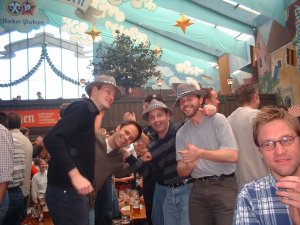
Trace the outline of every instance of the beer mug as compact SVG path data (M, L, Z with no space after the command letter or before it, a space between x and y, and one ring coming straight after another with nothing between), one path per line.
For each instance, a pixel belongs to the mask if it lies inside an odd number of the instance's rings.
M140 214L140 203L138 198L134 199L132 207L133 213L134 214Z

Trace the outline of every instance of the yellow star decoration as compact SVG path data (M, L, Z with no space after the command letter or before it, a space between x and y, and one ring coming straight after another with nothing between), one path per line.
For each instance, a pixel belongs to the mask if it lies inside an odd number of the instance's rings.
M161 52L161 48L157 46L155 46L152 51L153 51L154 55L159 55Z
M95 38L101 34L101 31L95 30L97 29L93 26L91 30L86 32L85 33L91 36L94 41L95 39Z
M176 21L176 24L174 26L180 27L185 34L185 32L187 27L193 24L195 24L189 20L191 19L189 19L183 14L181 14L180 20Z

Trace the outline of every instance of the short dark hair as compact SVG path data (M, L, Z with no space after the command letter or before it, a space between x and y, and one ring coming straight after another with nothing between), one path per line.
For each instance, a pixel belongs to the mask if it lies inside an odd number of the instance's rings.
M28 132L29 134L30 132L29 128L25 127L20 127L20 130L23 134L24 135Z
M14 129L18 128L18 130L21 126L21 118L20 114L14 112L10 112L8 115L8 125L9 129Z
M235 90L235 95L237 103L241 106L247 103L251 102L251 100L254 94L256 94L256 90L254 86L250 84L244 84Z
M205 96L203 98L203 104L205 104L206 99L210 99L211 95L211 93L213 90L213 88L212 87L204 88L204 87L200 89L205 92Z
M147 95L144 100L144 102L150 103L153 99L155 99L161 102L165 103L165 99L161 96L163 95L157 94L150 94L152 95Z
M0 124L1 124L7 128L8 128L8 117L6 113L2 111L0 111Z
M134 125L138 130L138 135L137 137L133 142L139 139L140 139L140 138L142 131L142 127L135 121L131 121L132 120L128 121L122 121L120 125L120 129L125 126L130 125Z
M59 108L59 113L60 117L63 117L64 113L66 109L70 104L71 103L64 103L60 105Z

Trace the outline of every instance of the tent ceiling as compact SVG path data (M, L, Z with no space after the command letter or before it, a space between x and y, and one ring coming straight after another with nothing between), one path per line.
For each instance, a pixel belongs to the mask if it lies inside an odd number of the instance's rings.
M218 57L225 53L239 57L246 61L249 61L249 45L253 44L253 38L248 40L240 40L241 36L248 35L251 37L255 28L261 21L270 20L274 20L284 26L285 25L284 14L284 8L287 0L236 0L232 1L228 0L133 0L93 0L92 6L97 9L103 12L100 17L96 17L96 28L101 31L101 41L105 43L112 43L113 39L112 32L117 26L130 32L135 32L141 35L146 34L147 39L154 45L162 47L164 54L161 61L174 65L188 61L194 66L202 69L209 76L218 76L218 72L213 65L217 62ZM36 0L39 11L49 18L49 23L58 27L66 26L63 18L65 17L89 24L87 29L91 29L92 25L91 21L80 20L75 13L76 7L54 0L49 1L41 0ZM185 14L194 24L188 27L186 33L183 33L180 28L174 26L181 13ZM243 5L258 12L258 14L242 9ZM156 5L155 10L150 10L144 7L152 4ZM225 29L235 31L230 34L224 31ZM0 30L9 31L0 25ZM133 7L141 3L143 7ZM138 32L136 30L132 31L133 26L137 28Z

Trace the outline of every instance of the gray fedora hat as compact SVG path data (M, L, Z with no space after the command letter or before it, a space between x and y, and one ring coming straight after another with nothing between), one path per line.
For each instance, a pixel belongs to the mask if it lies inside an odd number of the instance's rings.
M87 94L90 95L91 88L94 86L106 85L110 85L114 87L116 92L115 98L116 100L121 98L122 97L122 93L118 86L116 85L116 81L114 77L109 75L105 75L103 74L95 77L93 82L88 82L85 88Z
M159 101L155 99L153 99L148 106L148 107L144 113L143 112L142 118L143 120L148 121L148 114L151 110L156 109L163 109L168 110L166 111L170 113L170 117L173 113L173 110L166 105L162 102Z
M192 84L186 83L182 83L178 85L176 93L177 96L176 99L174 106L176 106L178 102L181 98L185 96L194 94L195 95L204 97L206 96L206 92L203 90L198 89Z

